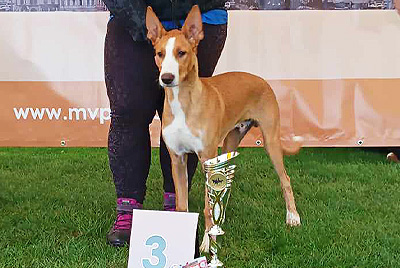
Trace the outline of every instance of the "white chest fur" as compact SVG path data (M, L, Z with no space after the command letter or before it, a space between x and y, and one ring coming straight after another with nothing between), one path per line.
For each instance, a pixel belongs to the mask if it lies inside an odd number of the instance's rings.
M173 100L169 102L172 114L173 114L174 118L171 124L163 128L163 137L166 144L170 149L178 155L181 155L185 153L195 152L199 152L203 150L203 145L201 139L201 137L197 137L193 135L186 123L186 119L185 114L182 108L178 98L179 92L179 87L172 87L173 95Z

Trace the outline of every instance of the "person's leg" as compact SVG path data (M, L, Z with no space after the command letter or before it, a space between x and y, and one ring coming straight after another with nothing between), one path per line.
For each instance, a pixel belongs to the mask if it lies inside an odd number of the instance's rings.
M200 42L198 48L198 52L199 76L202 77L211 77L213 74L215 69L224 47L227 35L227 24L217 25L203 24L204 35L204 39Z
M129 242L132 214L132 208L141 208L145 197L146 185L146 180L149 172L151 151L149 132L149 126L155 113L156 107L162 96L157 85L157 70L153 58L153 48L146 42L134 42L128 33L123 27L119 25L117 19L112 19L108 24L105 42L104 59L105 80L111 109L111 122L108 139L108 149L109 163L115 186L117 197L117 220L107 236L107 243L116 246L121 246Z
M227 25L217 25L203 24L204 35L204 39L199 43L198 50L199 76L202 77L208 77L212 76L224 46L227 35ZM160 145L160 158L164 181L164 210L175 210L175 191L171 169L171 160L163 138L161 136ZM197 166L198 159L196 154L189 154L188 159L188 170L189 190L191 186L191 182ZM161 119L162 115L163 101L157 109Z

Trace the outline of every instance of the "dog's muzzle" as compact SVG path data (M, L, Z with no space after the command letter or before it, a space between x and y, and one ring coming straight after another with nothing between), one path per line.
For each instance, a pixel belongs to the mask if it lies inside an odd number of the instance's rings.
M172 73L165 73L161 75L161 80L165 85L169 85L174 81L175 77Z

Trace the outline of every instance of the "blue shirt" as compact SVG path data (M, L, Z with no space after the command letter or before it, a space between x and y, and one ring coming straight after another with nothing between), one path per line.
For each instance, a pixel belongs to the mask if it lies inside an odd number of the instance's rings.
M228 20L228 14L226 10L220 9L213 9L215 10L210 10L202 14L202 22L207 24L218 25L226 24ZM164 25L165 30L170 30L178 28L178 27L174 21L162 21L163 27ZM184 20L180 20L179 22L180 22L182 26L184 24Z
M220 25L227 24L228 20L228 14L226 10L220 9L213 9L215 10L210 10L202 14L202 22L208 24L216 25ZM174 21L163 21L161 22L164 28L168 31L173 29L177 29L178 27ZM184 20L179 20L180 24L182 25L184 24ZM110 14L110 20L113 19L114 15Z

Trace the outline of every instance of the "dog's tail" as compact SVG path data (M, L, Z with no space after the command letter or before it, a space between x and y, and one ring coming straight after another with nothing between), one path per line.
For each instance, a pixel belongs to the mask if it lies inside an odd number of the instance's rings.
M300 136L294 136L291 141L281 141L281 144L283 152L286 155L293 155L297 154L300 150L303 144L304 139Z
M200 246L200 252L203 253L209 253L210 251L210 239L209 235L207 231L205 231L203 238L202 244Z

